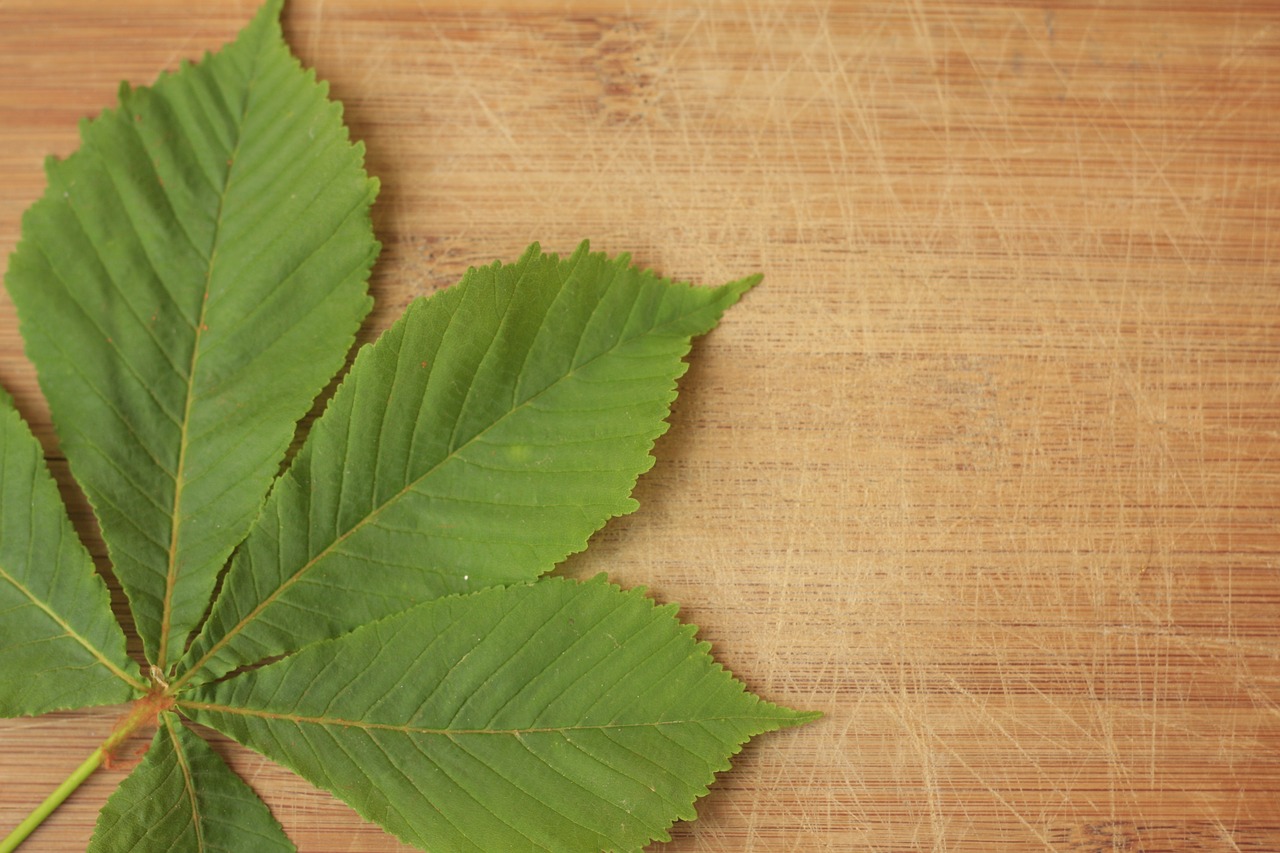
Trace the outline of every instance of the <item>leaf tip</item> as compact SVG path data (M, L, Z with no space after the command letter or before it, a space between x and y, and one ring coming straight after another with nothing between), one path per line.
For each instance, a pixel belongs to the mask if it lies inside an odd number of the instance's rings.
M757 273L747 277L726 283L719 288L726 293L727 297L723 307L727 308L734 304L745 294L760 284L763 280L763 274Z
M764 277L763 273L756 273L738 281L743 293L756 287L762 282Z
M258 15L271 18L277 21L281 18L284 4L284 0L266 0L260 10Z
M791 712L792 716L784 725L784 727L799 727L820 720L825 716L823 712L814 710L812 711L800 711L792 709L786 709Z

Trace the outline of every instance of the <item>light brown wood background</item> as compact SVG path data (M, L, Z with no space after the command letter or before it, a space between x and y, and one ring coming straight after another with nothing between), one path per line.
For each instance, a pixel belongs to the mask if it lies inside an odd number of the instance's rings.
M750 0L669 3L293 0L285 28L299 55L329 81L383 186L375 221L386 247L372 285L380 305L365 334L372 337L414 297L453 282L468 265L515 257L531 240L567 252L583 237L674 276L710 283L762 270L767 279L698 347L657 466L639 487L640 513L612 524L562 571L648 585L657 599L679 601L724 662L768 699L826 712L821 723L754 742L667 848L672 851L1280 851L1280 7L1265 2L984 4ZM21 211L43 191L42 157L75 148L77 120L111 103L119 79L140 83L228 39L252 14L254 2L0 0L0 257L17 242ZM110 709L0 722L0 826L7 830L98 743L120 712ZM304 852L403 849L331 798L223 739L217 747L265 798ZM65 477L8 299L0 297L0 373ZM102 771L29 842L30 851L80 850L119 771Z

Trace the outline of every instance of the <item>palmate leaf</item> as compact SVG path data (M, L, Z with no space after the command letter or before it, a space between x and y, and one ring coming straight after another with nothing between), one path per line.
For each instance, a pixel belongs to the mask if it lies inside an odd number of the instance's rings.
M146 678L129 658L103 582L72 530L34 438L0 391L0 715L136 700L113 734L0 845L9 851L126 738L152 721L159 729L148 754L102 810L92 851L292 850L267 808L178 717L205 722L299 770L402 838L430 850L631 850L666 834L751 736L813 718L760 700L716 664L673 611L603 581L537 580L611 518L636 508L630 494L666 421L693 337L710 330L756 278L705 289L672 282L582 247L565 259L531 248L517 263L470 270L458 286L413 304L400 321L360 354L283 477L275 476L297 421L338 366L369 303L364 284L375 252L367 211L376 190L324 89L288 55L278 23L280 0L270 0L231 46L144 89L121 89L121 106L84 125L82 149L48 165L49 191L28 212L6 279L72 470L91 499L144 645Z
M692 336L706 332L756 279L706 289L673 283L631 266L626 257L610 260L583 245L568 259L543 254L535 244L518 263L470 270L459 285L416 303L377 343L363 350L237 555L209 619L180 668L180 680L200 681L345 631L436 596L536 578L585 543L610 517L633 511L635 478L652 465L652 443L663 431Z
M0 716L36 715L52 710L124 702L146 687L137 667L125 653L125 637L111 611L107 589L71 526L56 485L45 466L42 448L20 417L7 393L0 389Z
M143 89L121 88L120 106L82 125L82 146L64 161L48 161L48 190L24 217L22 239L10 260L6 281L71 469L95 507L117 576L127 594L150 663L167 672L205 611L218 572L252 523L300 418L341 363L370 304L365 283L376 249L367 212L377 188L362 169L363 148L349 143L339 107L287 51L278 23L280 0L270 0L232 45Z
M287 853L296 849L262 801L210 748L204 740L186 729L172 713L162 713L155 736L143 760L121 784L103 807L87 853L117 853L121 851L182 851L186 853Z
M749 737L814 718L758 699L719 666L674 615L674 606L656 607L638 590L624 592L598 579L585 583L557 579L439 599L327 642L322 642L277 663L193 691L179 705L187 714L295 769L299 774L350 802L362 815L424 850L630 850L667 836L666 828L677 818L693 819L693 803Z

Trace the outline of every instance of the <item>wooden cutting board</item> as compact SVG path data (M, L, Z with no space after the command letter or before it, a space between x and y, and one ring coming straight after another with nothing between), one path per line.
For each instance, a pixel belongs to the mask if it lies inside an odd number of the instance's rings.
M821 723L753 742L667 851L1280 850L1280 11L1266 2L1035 5L749 0L672 3L293 0L285 28L300 57L330 83L383 186L375 221L385 249L373 283L379 306L364 335L370 339L414 297L454 282L468 265L513 258L532 240L564 252L584 237L670 275L711 283L762 270L767 280L698 347L655 469L640 484L641 512L612 524L562 572L648 586L656 599L680 602L722 661L768 699L826 712ZM42 157L76 147L76 121L109 105L121 78L139 85L227 40L253 14L254 2L0 0L0 258L17 243L21 213L43 190ZM119 708L0 722L0 831L7 831L106 735ZM331 797L221 739L216 747L262 795L304 852L403 849ZM0 298L0 378L48 446L54 471L68 482L6 298ZM27 845L32 852L82 849L101 803L126 770L102 770ZM79 524L90 530L84 502L67 488Z

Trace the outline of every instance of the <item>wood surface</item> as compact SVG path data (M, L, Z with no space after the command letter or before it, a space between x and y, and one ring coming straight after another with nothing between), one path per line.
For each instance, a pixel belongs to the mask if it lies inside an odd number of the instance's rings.
M612 523L562 573L610 576L682 606L724 663L766 698L827 714L820 723L753 742L665 851L1275 851L1280 849L1280 7L1265 2L996 4L746 0L669 3L292 0L285 30L301 59L329 81L383 186L374 221L385 248L372 284L379 306L363 334L371 339L415 297L454 282L468 265L515 258L531 240L567 252L582 238L673 276L711 283L762 270L767 279L698 346L655 469L641 481L639 513ZM75 149L78 120L111 104L119 79L139 84L230 39L256 8L254 2L0 0L0 258L17 243L21 213L43 190L42 157ZM115 708L0 722L0 828L7 831L101 741L121 712ZM263 796L304 852L405 850L333 798L222 738L216 748ZM6 296L0 298L0 378L42 438L86 536L93 525L67 477ZM81 850L102 802L128 768L99 771L23 850Z

